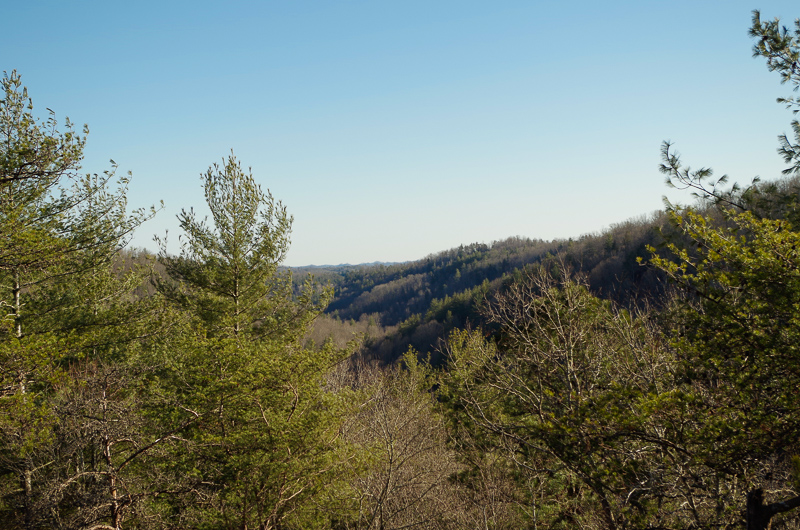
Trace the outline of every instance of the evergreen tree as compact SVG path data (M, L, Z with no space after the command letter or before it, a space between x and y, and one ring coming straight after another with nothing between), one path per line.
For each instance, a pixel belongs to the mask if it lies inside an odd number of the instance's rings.
M289 245L291 219L283 206L262 189L231 154L222 167L214 164L202 178L212 223L197 220L194 211L184 211L178 216L185 235L180 256L169 256L163 247L160 258L171 278L159 283L160 290L189 317L182 340L176 342L176 391L184 409L194 411L200 420L190 436L192 453L176 464L189 476L195 475L194 499L183 514L189 526L223 528L311 528L327 519L317 506L326 486L339 479L340 465L337 458L340 403L337 396L323 390L325 374L341 354L329 347L314 351L303 349L302 340L306 327L327 302L330 292L317 290L309 283L297 299L293 298L290 273L278 270Z
M791 462L800 452L800 401L797 396L800 385L800 321L797 310L800 305L800 236L787 221L759 219L749 212L739 213L724 211L731 226L722 228L693 210L672 213L675 221L693 243L688 249L670 245L674 259L652 257L652 263L668 273L687 293L676 311L673 345L679 356L682 392L677 403L692 416L696 427L683 442L706 465L748 486L747 512L749 529L767 529L773 516L800 507L800 492L796 485L800 475L790 476ZM782 493L764 496L764 490L777 490Z
M0 339L0 408L3 412L0 424L0 489L3 513L17 526L31 528L60 517L49 488L87 480L63 454L54 459L64 435L65 419L54 412L59 389L76 383L77 372L71 369L76 362L95 362L122 353L133 339L143 333L144 311L128 296L141 279L141 274L134 270L122 271L116 255L126 244L131 233L149 214L142 209L127 215L125 194L128 177L117 179L117 190L112 190L115 167L101 175L84 175L79 172L86 137L76 133L68 120L62 134L53 114L43 123L34 116L32 105L17 73L3 76L0 106L0 257L0 305L4 310ZM108 476L95 475L88 480L108 486ZM105 500L96 498L92 501L104 506Z

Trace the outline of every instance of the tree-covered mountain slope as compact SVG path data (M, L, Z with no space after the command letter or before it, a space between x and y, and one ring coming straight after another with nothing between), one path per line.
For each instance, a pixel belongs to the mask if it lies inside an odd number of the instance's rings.
M320 284L333 286L335 297L316 323L310 339L319 345L331 336L341 345L361 334L365 335L363 355L391 364L411 347L436 359L438 342L451 331L486 324L481 315L481 306L497 292L520 278L526 268L559 262L571 270L584 275L593 294L628 307L644 304L659 305L667 286L664 273L639 262L650 258L649 246L660 250L668 243L689 244L662 210L649 215L627 220L598 231L573 238L547 241L516 236L489 244L475 243L437 253L416 261L397 264L376 264L293 268L294 282L298 290L310 274ZM734 187L724 192L718 188L710 189L690 175L685 175L688 185L699 199L695 207L720 224L728 222L719 213L719 207L732 207L753 212L756 216L797 221L800 216L800 185L797 177L754 183L744 191Z
M626 221L599 232L563 240L546 241L521 237L513 237L489 244L475 243L448 250L409 263L326 267L293 268L293 274L298 287L310 274L319 282L334 287L334 299L318 322L314 340L319 341L332 335L342 342L358 333L366 333L366 356L391 363L411 346L423 353L435 353L438 341L452 329L473 326L482 322L479 309L485 299L520 276L525 268L559 259L572 269L586 274L592 290L600 296L628 305L659 294L664 290L663 276L652 269L638 264L636 258L648 256L647 245L661 245L664 231L670 231L662 212Z

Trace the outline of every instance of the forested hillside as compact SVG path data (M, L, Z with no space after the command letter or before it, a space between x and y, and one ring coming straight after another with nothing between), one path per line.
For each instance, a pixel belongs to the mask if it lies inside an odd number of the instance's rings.
M333 286L334 298L316 325L320 330L312 335L317 342L333 335L342 344L356 333L369 333L363 355L384 362L393 362L411 347L424 354L436 354L439 343L451 330L487 324L482 316L481 306L497 292L520 279L526 269L543 264L564 263L571 271L584 273L593 293L626 306L655 302L666 289L666 277L655 269L641 265L637 260L649 256L648 246L661 246L667 238L678 238L663 211L648 216L620 223L600 232L567 240L545 241L516 237L487 244L475 243L429 256L421 260L404 264L301 268L292 269L297 287L310 274L319 282Z
M290 243L292 215L232 154L209 168L201 178L210 217L202 220L190 206L178 216L182 234L179 254L170 253L163 238L157 254L127 249L132 232L157 209L127 210L127 176L81 173L86 136L54 116L40 120L17 72L3 75L0 108L0 484L0 528L105 530L140 529L540 529L800 529L800 185L800 121L791 121L795 137L781 135L779 151L787 165L785 179L737 186L705 169L690 171L667 142L661 148L661 170L670 184L695 191L698 201L575 239L546 242L521 238L459 247L412 263L313 270L315 277L282 266ZM800 20L792 31L753 13L754 52L795 89L800 88ZM781 100L799 110L800 99Z

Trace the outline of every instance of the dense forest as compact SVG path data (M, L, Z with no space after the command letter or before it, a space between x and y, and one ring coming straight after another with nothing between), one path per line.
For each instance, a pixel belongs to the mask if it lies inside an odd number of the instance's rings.
M316 345L330 338L342 346L355 335L364 334L360 356L385 363L393 363L411 347L423 355L432 354L436 365L440 362L437 348L452 330L473 326L489 327L480 308L496 293L519 281L531 268L557 260L574 272L583 272L593 293L627 307L660 299L667 287L666 276L654 268L640 265L636 259L650 257L648 246L663 245L666 233L676 237L664 212L656 212L651 216L620 223L599 234L585 234L578 238L560 241L545 241L516 237L487 244L475 243L439 253L411 263L383 265L293 268L294 280L298 289L309 275L319 282L334 288L334 297L322 315L317 318L310 337Z
M792 121L794 136L780 135L779 152L787 164L784 179L731 186L707 169L689 170L667 142L661 148L661 170L670 184L694 191L697 202L618 224L602 232L557 242L520 238L462 246L412 263L293 270L282 266L290 241L292 216L232 155L202 175L210 219L199 219L190 207L180 213L181 250L174 255L162 239L158 253L128 249L132 233L156 210L127 210L127 175L81 173L86 135L54 118L39 119L17 72L3 75L0 108L0 498L0 528L43 529L488 529L754 529L800 528L800 230L800 121ZM800 21L790 30L753 14L754 53L796 90L800 85ZM780 100L796 112L800 99Z

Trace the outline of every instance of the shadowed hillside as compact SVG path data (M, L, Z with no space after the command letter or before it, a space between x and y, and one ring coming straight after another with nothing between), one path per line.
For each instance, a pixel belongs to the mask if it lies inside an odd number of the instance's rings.
M661 274L637 264L637 257L648 257L647 245L658 246L670 229L663 213L657 212L649 216L625 221L598 233L586 234L575 239L547 241L518 237L514 237L488 244L474 243L438 253L417 261L400 264L293 268L294 278L298 286L311 274L318 282L334 286L334 299L317 323L311 339L318 344L329 336L341 345L360 333L365 335L364 356L391 363L411 347L424 354L436 355L437 343L452 329L482 324L479 308L486 298L521 275L523 269L552 261L556 256L572 269L587 274L592 291L602 297L612 299L624 305L633 305L662 292L664 285Z

